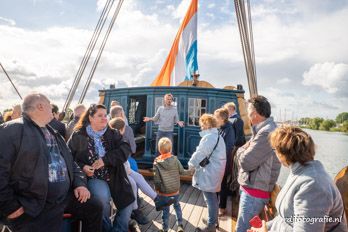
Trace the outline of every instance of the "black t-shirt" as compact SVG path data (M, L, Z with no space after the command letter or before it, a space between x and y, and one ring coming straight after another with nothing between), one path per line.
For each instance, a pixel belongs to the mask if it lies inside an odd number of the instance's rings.
M50 132L47 128L41 128L44 134L49 152L48 159L48 184L47 203L59 203L63 202L69 190L70 185L70 181L68 173L66 164L64 159L60 152L56 139Z

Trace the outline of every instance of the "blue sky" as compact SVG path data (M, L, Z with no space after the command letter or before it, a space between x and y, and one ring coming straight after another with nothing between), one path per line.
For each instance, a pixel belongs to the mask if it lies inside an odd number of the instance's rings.
M292 117L317 116L333 118L340 112L347 111L348 85L348 48L347 44L348 30L344 24L348 21L348 1L338 0L305 1L297 0L287 1L265 0L255 1L251 0L259 93L269 98L273 107L273 115L277 118L282 110L282 118L286 109L288 119ZM105 2L105 0L2 0L0 4L0 62L5 66L23 95L35 90L46 93L52 100L62 106ZM87 103L97 101L98 89L106 88L114 82L118 87L147 85L154 79L163 64L187 7L190 1L148 0L125 0L104 52L87 96ZM198 59L201 78L210 82L217 88L241 83L247 91L247 84L233 0L210 1L200 0L198 20ZM19 101L4 75L0 72L0 111Z

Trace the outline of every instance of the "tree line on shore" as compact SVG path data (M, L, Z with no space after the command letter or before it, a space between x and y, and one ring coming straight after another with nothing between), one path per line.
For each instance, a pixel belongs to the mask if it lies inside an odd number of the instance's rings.
M318 117L312 118L307 117L303 118L302 117L299 121L301 127L316 130L340 132L348 133L348 112L342 112L336 116L335 120L331 119L326 119Z

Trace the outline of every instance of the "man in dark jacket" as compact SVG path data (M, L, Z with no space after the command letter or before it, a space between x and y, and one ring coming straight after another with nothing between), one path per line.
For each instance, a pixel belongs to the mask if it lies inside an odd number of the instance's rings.
M72 156L62 137L48 125L52 118L51 106L49 100L43 94L33 93L25 97L22 107L23 117L1 125L0 130L0 217L10 228L13 232L42 231L61 232L62 228L64 209L83 222L83 231L101 231L102 219L102 210L101 203L91 198L90 193L86 187L86 178L77 165L73 161Z
M229 121L232 123L236 133L235 147L240 147L244 145L246 141L245 142L244 127L244 123L236 111L236 107L234 103L233 102L229 102L224 105L224 109L225 108L228 110L229 114Z
M53 115L52 119L49 123L49 124L53 129L57 130L60 135L64 138L66 137L66 129L65 124L58 120L59 118L59 109L57 105L53 104L51 104L52 110L52 115Z

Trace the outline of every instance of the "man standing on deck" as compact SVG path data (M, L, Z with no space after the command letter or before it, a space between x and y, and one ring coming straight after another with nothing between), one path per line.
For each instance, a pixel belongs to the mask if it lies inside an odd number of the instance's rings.
M75 162L63 138L47 124L52 120L52 108L47 97L39 93L33 93L25 97L22 105L23 117L0 125L0 219L14 232L62 232L64 209L68 212L73 214L74 218L82 220L84 232L101 232L102 220L102 207L100 202L92 198L86 186L86 178Z
M238 148L244 145L246 141L245 142L244 127L244 123L240 116L236 111L236 107L234 102L229 102L224 105L224 109L225 108L228 110L229 114L229 120L232 124L236 134L235 136L236 140L235 143L235 147Z
M269 201L271 192L272 192L279 175L281 165L272 148L268 140L268 135L275 130L276 125L271 116L271 108L270 104L266 98L260 95L250 99L248 107L248 116L252 125L252 137L247 143L238 149L237 154L240 169L238 179L241 191L238 218L236 228L236 232L244 232L251 227L249 222L254 216L258 215Z
M173 99L173 95L171 94L165 94L164 97L164 105L159 107L154 117L144 117L144 122L154 121L155 122L159 123L158 131L156 137L156 151L158 142L162 137L166 137L170 139L173 145L173 136L174 124L178 124L181 127L185 126L183 121L179 121L179 118L177 108L172 105Z
M58 120L59 118L59 109L57 105L53 104L51 104L52 109L52 113L53 117L51 121L49 124L53 129L57 130L60 135L64 138L66 137L66 129L65 124Z

